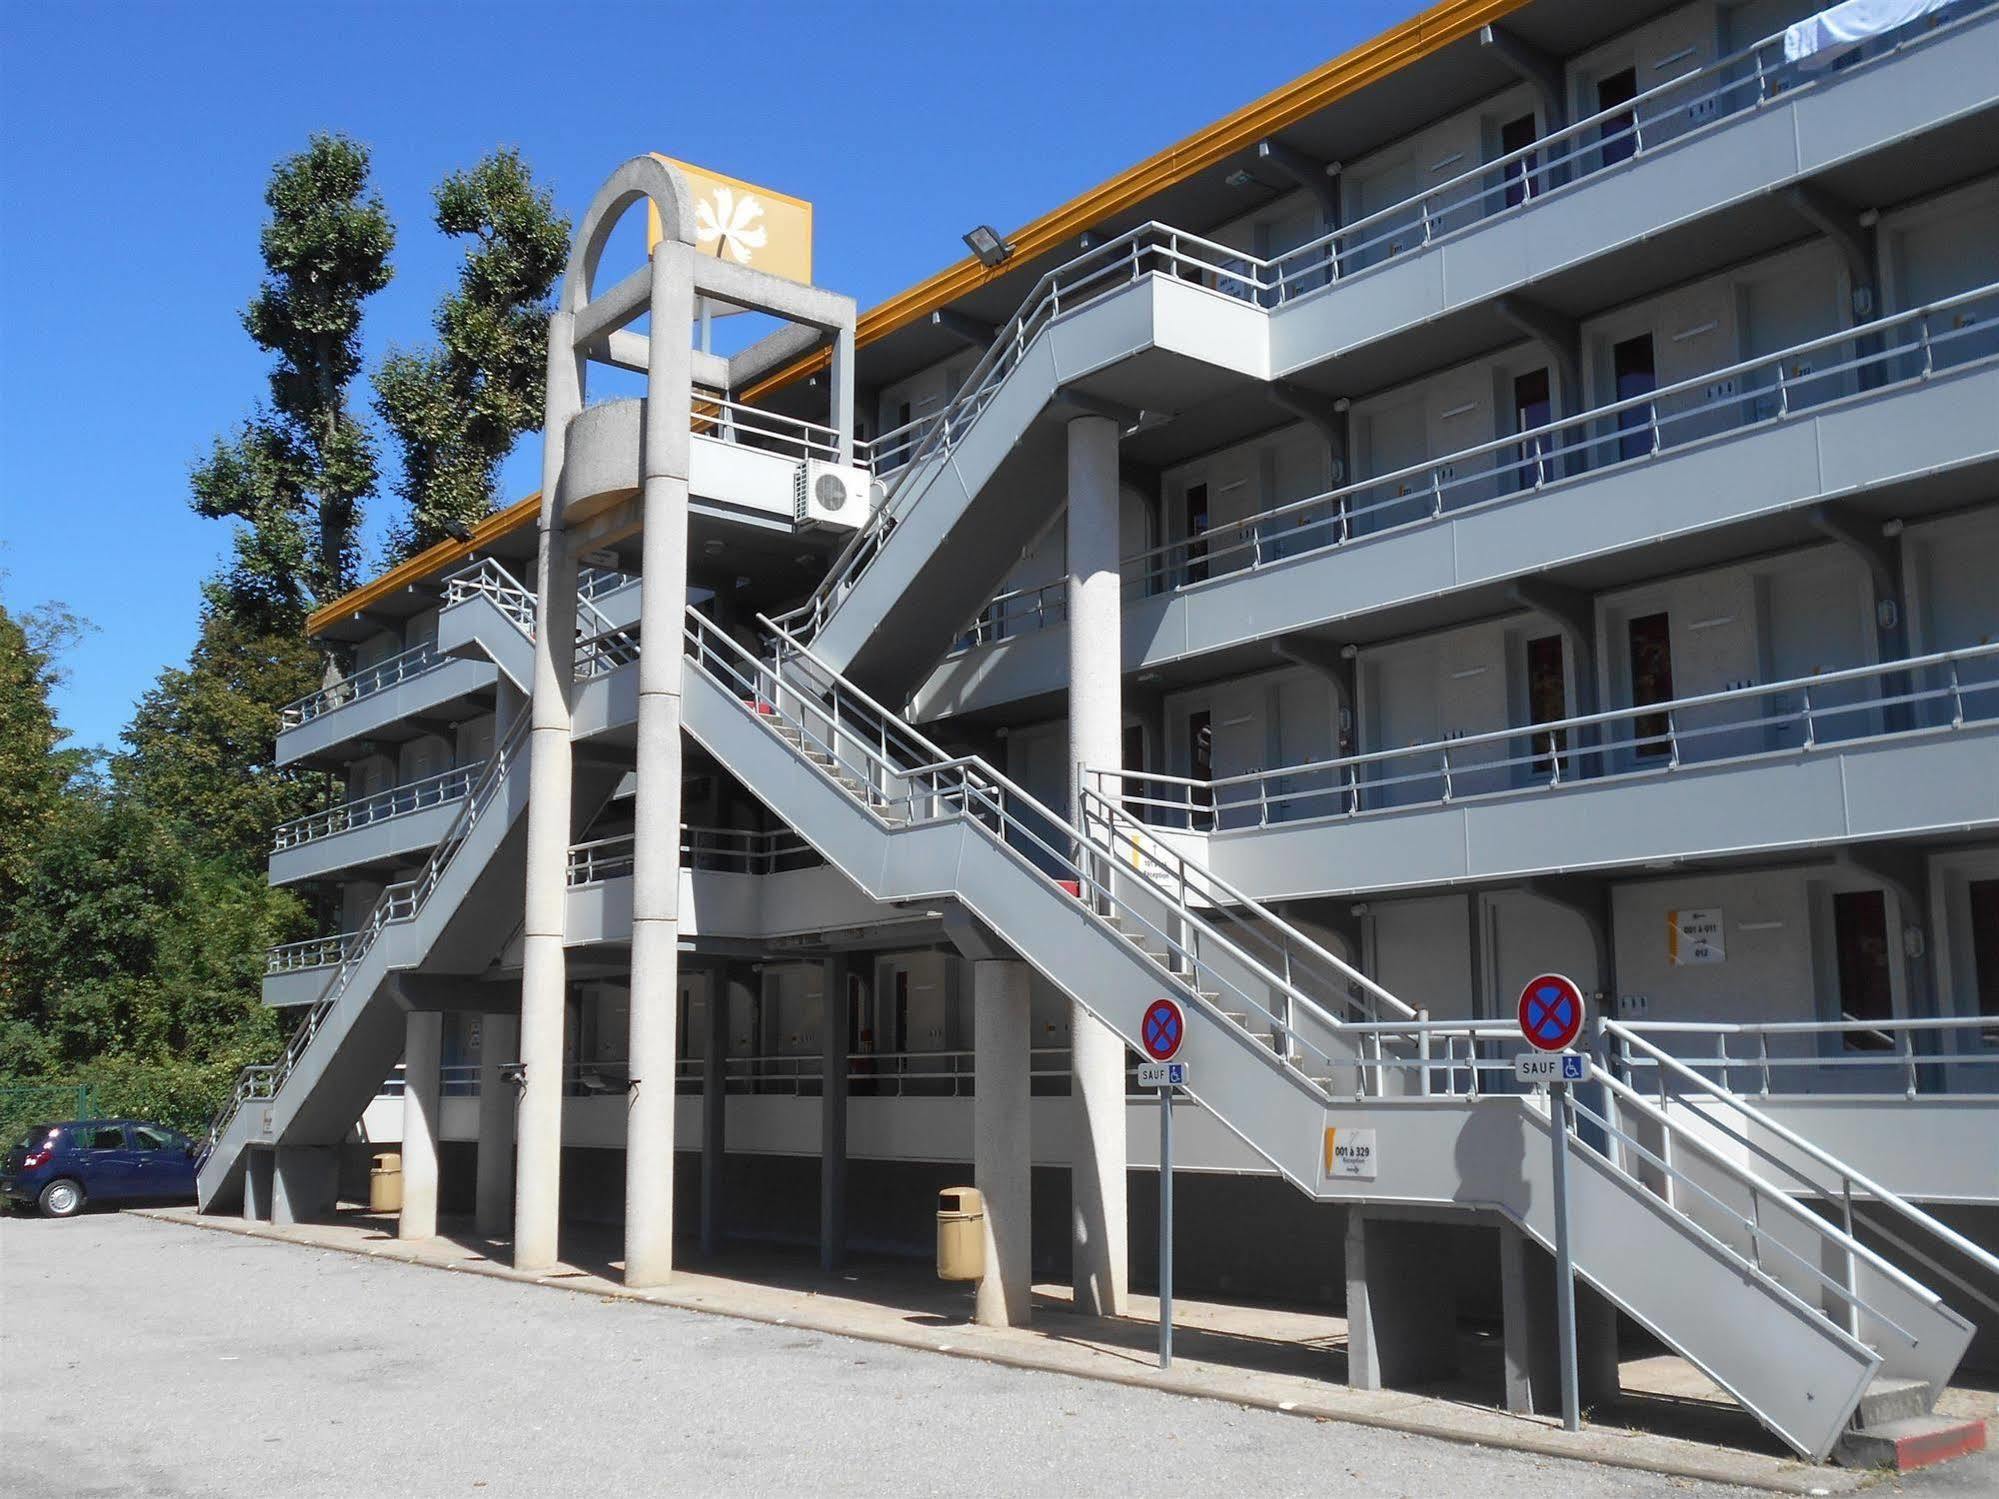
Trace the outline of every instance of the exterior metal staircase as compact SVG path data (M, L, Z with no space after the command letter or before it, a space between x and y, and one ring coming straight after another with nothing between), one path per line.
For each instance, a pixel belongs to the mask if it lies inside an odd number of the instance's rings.
M1481 1077L1512 1070L1474 1044L1506 1028L1427 1020L1288 925L1181 858L1109 801L1085 798L1079 829L976 757L951 757L778 627L778 659L760 661L693 609L688 612L685 729L858 886L880 902L955 900L1136 1050L1143 1008L1162 993L1177 996L1187 1015L1188 1093L1305 1194L1320 1200L1435 1204L1498 1211L1547 1248L1554 1244L1551 1124L1545 1099L1481 1087ZM1572 1245L1580 1277L1706 1374L1803 1456L1822 1460L1850 1435L1855 1415L1935 1400L1972 1337L1972 1324L1844 1226L1821 1216L1716 1141L1711 1127L1611 1077L1569 1126ZM1373 1182L1334 1176L1325 1158L1327 1130L1371 1127L1383 1143Z
M404 1008L394 999L392 973L415 966L433 950L508 840L527 802L527 720L524 715L496 748L449 830L413 879L387 887L276 1062L243 1069L228 1101L212 1122L198 1168L198 1200L204 1211L218 1208L240 1190L249 1148L296 1142L327 1144L342 1139L402 1052Z

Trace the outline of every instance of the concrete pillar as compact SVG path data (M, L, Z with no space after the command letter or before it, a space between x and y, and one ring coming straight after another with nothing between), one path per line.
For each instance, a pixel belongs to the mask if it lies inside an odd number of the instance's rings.
M247 1148L244 1155L243 1217L251 1221L271 1221L273 1217L274 1165L275 1152L269 1148Z
M475 1228L480 1237L504 1237L510 1224L513 1199L515 1087L504 1070L519 1059L519 1017L509 1014L486 1014L481 1022Z
M641 640L647 644L639 661L627 1150L625 1282L638 1287L664 1284L671 1276L673 1253L675 1070L677 1056L680 845L682 782L681 704L687 577L688 483L692 386L690 328L694 308L692 250L675 239L662 239L652 254L649 353L644 427Z
M339 1148L331 1146L279 1146L273 1153L270 1221L274 1224L308 1223L327 1216L338 1203Z
M407 1013L404 1064L402 1163L403 1205L398 1224L398 1239L408 1240L432 1237L437 1233L438 1145L441 1104L441 1054L443 1013L437 1011L411 1011Z
M1349 1209L1345 1243L1347 1294L1349 1385L1357 1389L1400 1387L1454 1375L1458 1367L1455 1296L1449 1232L1438 1224L1378 1217L1359 1207Z
M543 505L537 573L538 608L530 721L530 802L528 808L519 1058L523 1068L516 1126L514 1266L528 1271L550 1268L557 1260L561 1153L563 1044L567 986L564 934L568 845L571 841L572 723L577 561L557 506L568 422L582 407L581 362L574 353L573 310L566 306L550 318L542 478Z
M1500 1227L1501 1280L1506 1409L1518 1414L1559 1412L1562 1407L1554 1257L1509 1222ZM1575 1294L1580 1403L1585 1410L1610 1404L1620 1390L1616 1308L1579 1279Z
M973 963L975 1185L983 1196L985 1216L985 1271L976 1292L975 1321L988 1326L1026 1326L1031 1318L1030 988L1027 965L1018 961L981 960Z
M822 1025L822 1090L820 1256L822 1270L833 1271L845 1264L847 1233L848 1055L847 1047L849 977L853 969L850 954L828 956L822 967L824 1019Z
M703 1056L703 1116L700 1235L703 1255L717 1254L723 1237L723 1195L726 1152L727 1094L726 1060L728 1039L739 992L746 987L740 969L734 963L716 972L712 991Z
M1070 798L1073 823L1083 825L1078 787L1081 767L1118 768L1122 743L1120 586L1118 568L1118 426L1109 418L1090 414L1069 421L1067 530L1069 630ZM1125 1113L1125 1050L1122 1039L1078 1004L1072 1007L1073 1102L1076 1115L1076 1149L1072 1175L1072 1274L1077 1310L1091 1315L1118 1316L1125 1310L1128 1272Z

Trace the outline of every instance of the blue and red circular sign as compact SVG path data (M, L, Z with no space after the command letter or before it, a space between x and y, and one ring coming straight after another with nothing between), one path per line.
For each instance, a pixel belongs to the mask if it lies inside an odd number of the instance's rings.
M1176 1002L1168 998L1161 998L1152 1002L1143 1013L1140 1030L1143 1049L1152 1060L1159 1062L1170 1061L1180 1049L1186 1030L1183 1012Z
M1537 1049L1550 1052L1564 1051L1574 1043L1583 1029L1585 1017L1584 999L1579 987L1567 977L1559 974L1543 974L1529 981L1523 989L1518 1002L1518 1023L1524 1038Z

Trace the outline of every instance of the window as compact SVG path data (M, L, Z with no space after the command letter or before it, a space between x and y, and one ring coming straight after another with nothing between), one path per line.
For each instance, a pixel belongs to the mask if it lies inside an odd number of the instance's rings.
M1503 168L1505 180L1503 206L1510 209L1538 192L1532 174L1536 165L1536 154L1530 153L1510 162ZM1500 156L1506 157L1533 144L1538 137L1535 117L1531 113L1501 124L1499 136Z
M1633 157L1638 146L1635 113L1625 110L1603 121L1598 128L1600 166L1606 167ZM1600 79L1596 88L1597 114L1631 101L1637 93L1635 68L1626 68Z
M1198 782L1209 782L1213 775L1213 738L1211 713L1206 710L1188 715L1187 729L1190 778ZM1198 830L1211 830L1214 824L1212 787L1203 785L1190 788L1190 806L1189 827Z
M93 1126L82 1133L81 1148L91 1150L122 1150L127 1146L122 1126Z
M167 1132L153 1127L139 1125L133 1127L131 1131L135 1148L141 1151L161 1151L175 1149L175 1142Z
M1669 615L1662 612L1631 619L1627 625L1632 704L1636 708L1671 701L1673 694ZM1632 724L1635 753L1644 759L1669 754L1670 718L1666 712L1637 715Z
M1614 401L1632 400L1650 393L1657 385L1652 337L1646 334L1613 345ZM1628 434L1618 441L1619 460L1641 457L1652 451L1653 441L1651 430L1655 409L1652 403L1646 402L1619 412L1617 416L1618 431Z
M1840 1019L1881 1023L1894 1017L1885 895L1879 890L1835 893L1833 902ZM1845 1038L1847 1049L1886 1050L1893 1044L1883 1032L1848 1032Z
M1529 721L1535 725L1568 717L1562 638L1557 634L1528 640L1526 651ZM1555 770L1558 757L1568 748L1568 732L1565 728L1532 736L1536 758L1532 766L1537 773L1550 774Z
M1187 486L1184 497L1184 512L1185 534L1188 539L1184 584L1204 582L1209 576L1207 544L1197 539L1206 534L1210 526L1210 515L1207 483L1199 483Z
M1546 425L1553 419L1549 370L1543 368L1520 375L1514 381L1514 416L1516 432L1527 432ZM1547 457L1552 445L1551 434L1531 439L1515 449L1513 470L1516 489L1530 489L1554 477Z
M1970 881L1968 888L1970 935L1978 1014L1983 1018L1999 1020L1999 879ZM1987 1040L1999 1041L1999 1031L1986 1030Z

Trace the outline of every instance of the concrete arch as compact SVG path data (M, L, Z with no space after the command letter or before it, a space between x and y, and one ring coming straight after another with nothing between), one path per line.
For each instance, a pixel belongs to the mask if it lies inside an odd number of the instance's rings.
M561 310L572 315L590 302L601 257L611 234L631 206L646 199L658 210L663 237L691 246L695 243L692 201L683 176L665 158L648 154L629 158L606 179L583 216L566 266L559 303Z

